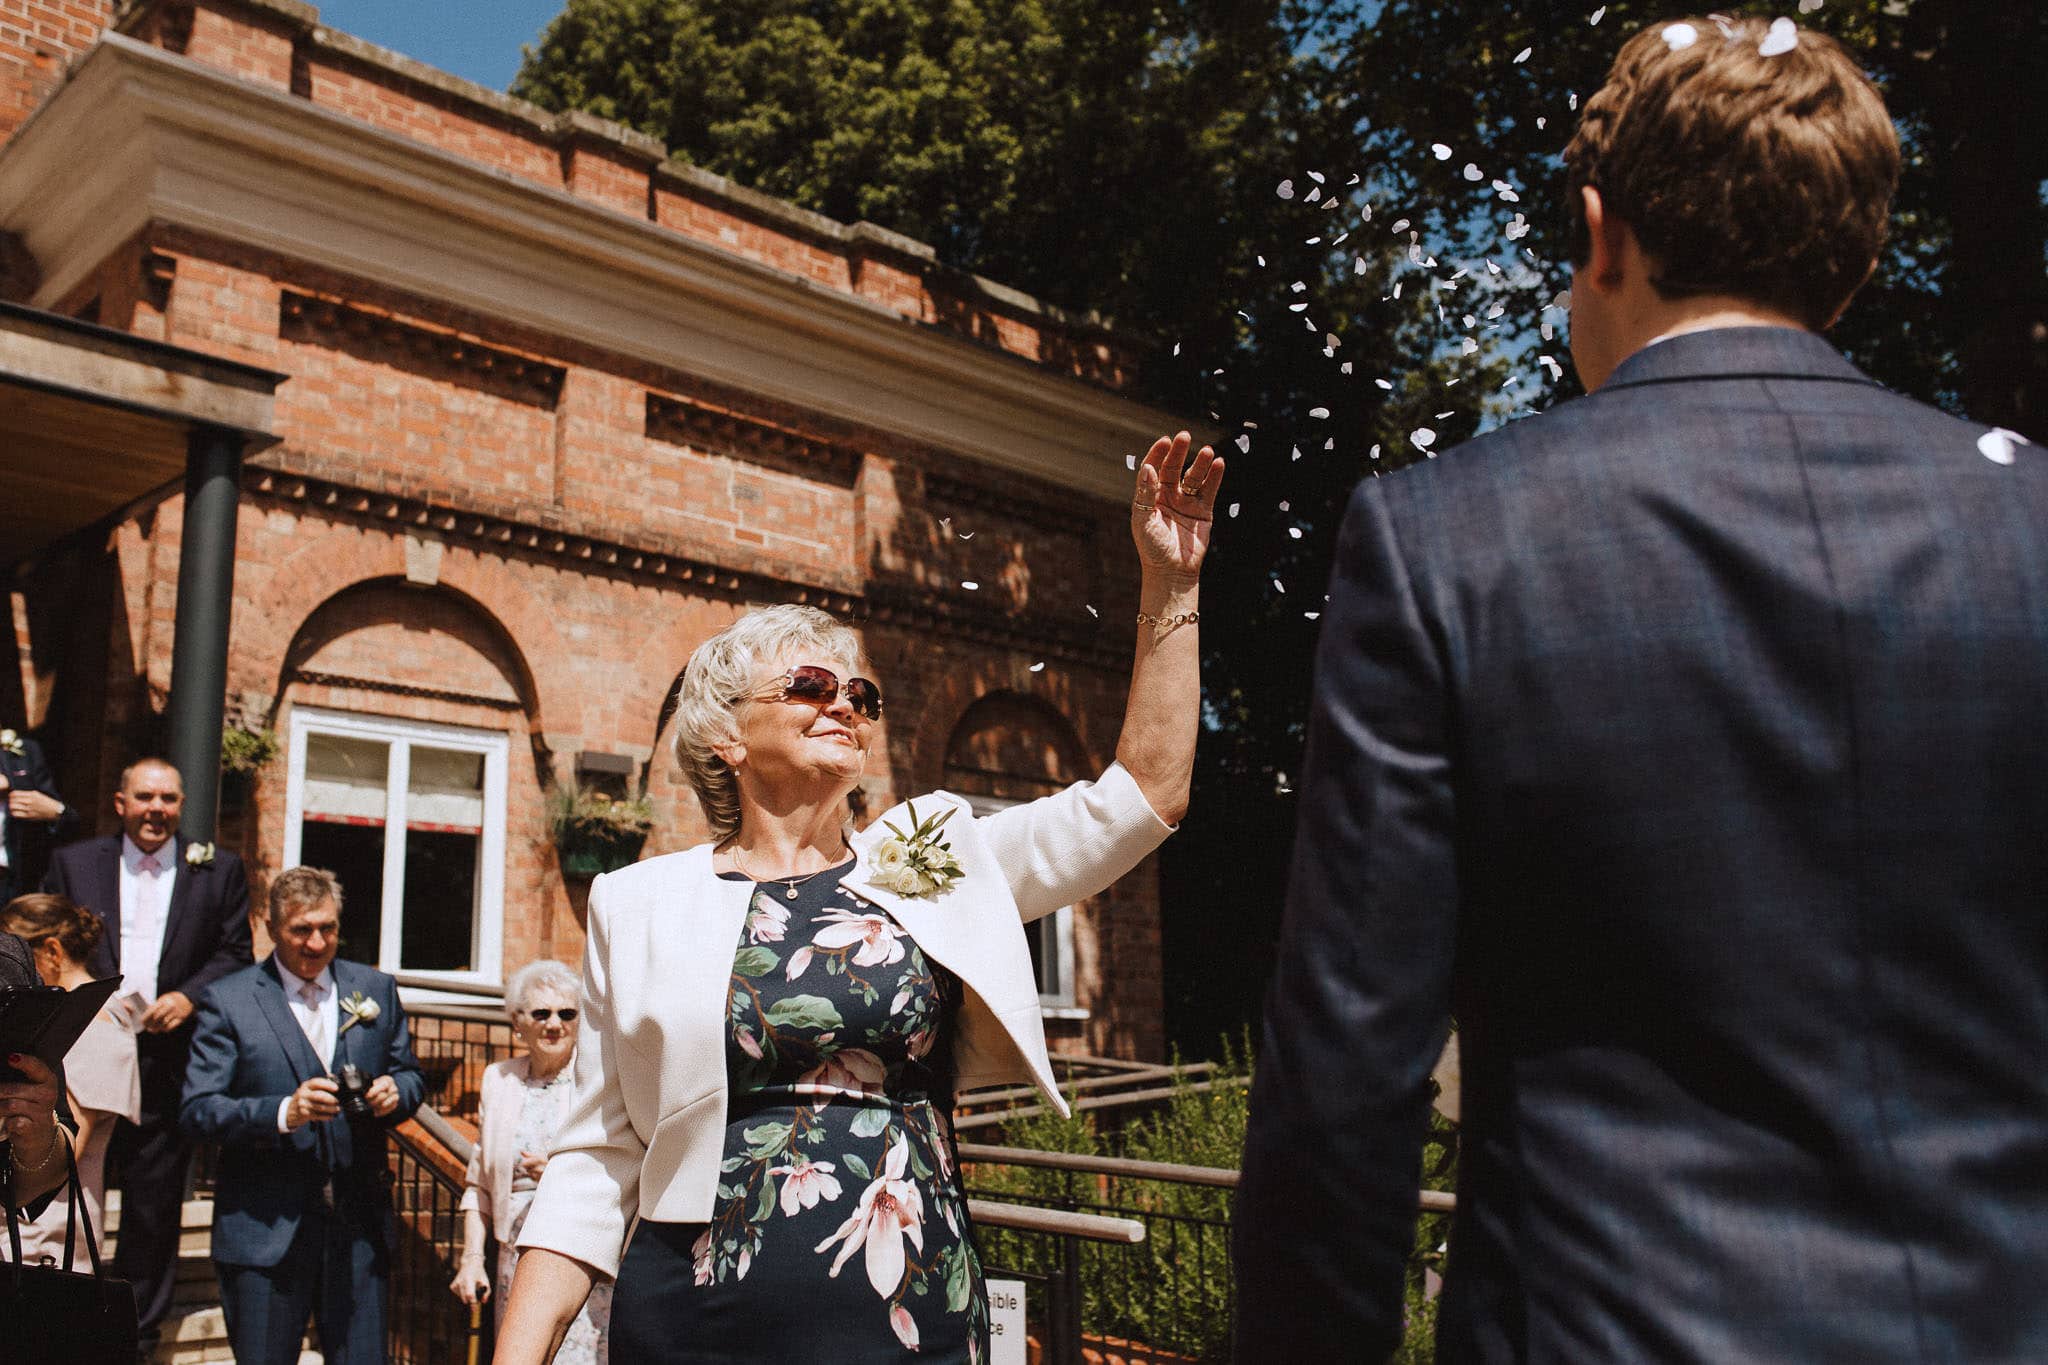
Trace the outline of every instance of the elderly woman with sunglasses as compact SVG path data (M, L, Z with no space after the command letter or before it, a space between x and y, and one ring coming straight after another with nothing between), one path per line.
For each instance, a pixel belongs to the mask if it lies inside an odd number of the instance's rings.
M461 1257L451 1288L466 1305L493 1297L500 1321L518 1259L517 1239L573 1095L571 1064L578 1044L579 990L575 972L560 962L545 959L527 964L514 974L505 993L505 1010L524 1055L490 1065L481 1079L478 1141L473 1148L462 1202L464 1229ZM552 1358L556 1365L604 1365L607 1355L610 1286L599 1286L574 1320ZM485 1270L486 1231L499 1244L494 1276Z
M1157 442L1139 467L1130 520L1141 572L1133 674L1115 762L1096 780L983 818L945 791L916 797L856 833L846 826L846 798L860 780L883 708L879 685L861 675L857 637L818 610L782 606L748 614L694 652L679 688L674 746L717 838L600 878L592 887L584 972L587 1038L577 1063L577 1096L519 1241L524 1251L498 1346L499 1365L541 1365L594 1282L615 1278L611 1334L620 1358L657 1365L733 1360L982 1362L989 1358L989 1317L946 1117L957 1089L1029 1081L1064 1112L1048 1063L1024 923L1102 890L1162 843L1187 805L1199 710L1197 589L1224 463L1183 434Z

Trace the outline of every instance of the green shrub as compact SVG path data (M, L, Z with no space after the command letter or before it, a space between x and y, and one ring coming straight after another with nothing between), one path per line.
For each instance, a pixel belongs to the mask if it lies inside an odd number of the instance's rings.
M970 1182L976 1195L1001 1201L1135 1217L1148 1224L1148 1240L1135 1247L1081 1242L1082 1321L1087 1335L1125 1339L1205 1361L1227 1361L1232 1301L1228 1241L1233 1192L1214 1187L983 1164L975 1168ZM997 1141L1006 1146L1233 1169L1239 1164L1249 1105L1250 1057L1248 1042L1225 1039L1216 1069L1193 1080L1177 1072L1172 1095L1156 1109L1109 1132L1094 1112L1063 1118L1049 1111L1007 1123ZM1410 1264L1405 1341L1394 1359L1402 1365L1426 1365L1432 1361L1436 1303L1424 1298L1424 1271L1443 1266L1438 1248L1448 1234L1448 1216L1427 1214L1418 1220L1416 1253ZM984 1227L978 1235L989 1266L1030 1275L1055 1275L1060 1249L1051 1237ZM1451 1189L1455 1179L1455 1128L1434 1114L1424 1161L1424 1188Z

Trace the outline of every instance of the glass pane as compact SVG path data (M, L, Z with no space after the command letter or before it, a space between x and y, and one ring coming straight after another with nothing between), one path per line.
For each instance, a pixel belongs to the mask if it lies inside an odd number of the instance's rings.
M385 741L315 733L307 735L303 808L307 818L382 825L386 819L389 746Z
M1058 969L1057 926L1059 916L1056 912L1025 925L1026 935L1035 978L1041 995L1056 996L1062 992Z
M482 837L484 757L479 753L439 749L416 744L411 747L407 805L401 963L407 970L473 970Z
M304 865L323 868L334 873L341 883L343 894L339 955L349 960L375 966L380 959L384 846L386 835L381 823L374 825L324 820L308 816L302 827L300 857Z

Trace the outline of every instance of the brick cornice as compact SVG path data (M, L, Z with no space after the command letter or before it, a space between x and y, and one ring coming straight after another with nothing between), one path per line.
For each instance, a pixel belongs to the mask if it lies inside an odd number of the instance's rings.
M824 440L771 421L698 400L648 392L646 400L645 433L648 437L705 451L732 454L757 462L795 468L849 486L859 474L860 452L847 444Z
M552 409L558 402L567 373L563 366L424 322L400 317L384 310L294 289L284 290L280 302L280 336L293 340L306 340L344 350L374 344L381 356L394 356L466 386L496 393L513 400Z
M878 431L1099 497L1124 501L1130 488L1121 455L1184 423L1154 408L902 316L878 303L833 290L589 200L518 178L116 34L106 37L0 153L0 228L20 233L45 269L37 303L58 299L151 223L194 230L388 285L775 402L828 411Z
M480 553L549 559L581 572L602 573L745 601L794 602L817 606L846 620L941 632L954 638L1110 670L1123 665L1124 646L1110 643L1107 630L1094 621L1068 621L948 600L913 587L871 583L860 595L799 582L656 547L637 546L559 526L545 526L502 513L459 506L447 499L370 490L276 466L291 459L289 452L273 452L244 468L245 496L400 533L427 531Z
M498 710L518 711L525 709L525 703L517 698L498 697L398 682L390 680L300 669L291 671L290 681L316 686L373 691L419 699L449 702Z

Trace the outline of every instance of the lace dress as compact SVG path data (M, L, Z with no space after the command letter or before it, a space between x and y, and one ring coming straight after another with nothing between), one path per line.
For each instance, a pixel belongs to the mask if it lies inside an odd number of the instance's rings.
M880 909L840 885L848 864L798 882L758 884L735 952L725 1022L730 1101L718 1197L709 1224L639 1224L619 1272L612 1323L620 1359L670 1364L717 1361L946 1362L975 1365L988 1358L988 1310L942 1108L951 1100L946 1048L963 988Z
M553 1144L563 1108L558 1091L574 1084L571 1069L566 1067L545 1081L525 1078L514 1151L547 1153ZM596 1284L553 1359L555 1365L608 1365L607 1339L611 1309L612 1286L601 1281ZM510 1237L499 1246L495 1296L500 1309L510 1301L511 1285L520 1253L516 1241L531 1206L538 1181L515 1170L510 1195L512 1216Z

